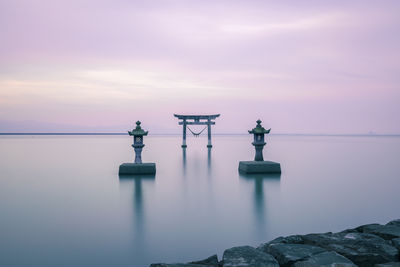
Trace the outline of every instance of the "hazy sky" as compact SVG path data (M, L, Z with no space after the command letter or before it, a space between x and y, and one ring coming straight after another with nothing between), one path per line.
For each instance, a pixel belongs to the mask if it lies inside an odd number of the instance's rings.
M191 1L73 0L44 0L38 1L0 0L0 132L41 132L45 131L60 132L104 131L119 132L132 128L136 120L141 119L144 127L154 133L181 132L173 113L222 113L214 129L218 132L247 132L259 118L276 133L400 133L400 1Z

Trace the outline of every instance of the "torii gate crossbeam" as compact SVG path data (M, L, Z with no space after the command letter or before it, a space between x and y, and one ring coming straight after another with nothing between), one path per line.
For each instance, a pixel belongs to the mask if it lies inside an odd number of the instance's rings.
M186 142L186 131L187 125L207 125L208 131L208 142L207 147L211 148L212 147L211 138L211 125L215 125L215 124L214 120L221 115L220 114L208 115L182 115L174 114L174 116L183 121L179 121L179 125L183 125L183 135L182 146L183 148L187 147Z

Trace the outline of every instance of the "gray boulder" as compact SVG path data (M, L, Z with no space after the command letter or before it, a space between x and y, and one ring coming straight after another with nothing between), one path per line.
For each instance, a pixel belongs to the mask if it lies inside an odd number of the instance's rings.
M394 220L387 223L386 225L392 225L399 226L400 228L400 219L396 219L398 220Z
M349 259L356 264L362 266L373 266L376 264L399 260L398 259L398 250L387 241L375 235L366 233L342 233L331 234L333 233L320 234L314 234L304 235L303 238L305 244L313 245L322 247L328 250L332 250L340 254Z
M192 264L186 263L188 264L182 263L167 264L163 263L158 263L154 264L151 264L150 267L210 267L210 265L204 265Z
M364 225L356 228L357 231L364 233L368 233L376 235L384 239L389 240L396 238L400 238L400 225L390 224L385 225L375 224L367 224L369 225Z
M219 264L217 255L212 255L214 256L211 256L206 259L198 261L189 262L189 264L196 264L197 266L200 265L204 265L208 266L219 267Z
M396 239L392 239L392 245L398 249L399 251L400 249L400 238L394 238Z
M150 267L218 267L222 265L219 265L219 264L217 255L212 255L214 256L211 256L206 259L198 261L195 261L187 263L175 263L171 264L161 263L151 264Z
M301 235L290 235L292 236L283 237L279 237L269 242L261 244L257 249L264 251L267 251L267 249L269 246L269 245L278 243L289 244L304 244L304 242Z
M354 232L365 232L369 231L368 232L378 229L379 229L383 226L381 224L373 223L371 224L362 225L353 229L351 229L353 233Z
M309 245L299 244L294 244L274 243L276 244L271 244L267 247L264 247L264 251L270 254L275 257L275 259L279 262L280 266L287 267L298 261L308 258L315 254L327 251L325 249L318 247Z
M266 253L261 252L261 251L249 246L242 246L238 247L235 247L225 250L223 254L223 267L279 267L278 262L270 255Z
M377 264L376 263L375 267L400 267L400 262L387 262L389 263Z
M307 259L302 261L298 261L291 266L295 267L340 267L357 267L357 265L356 265L348 259L337 253L332 251L328 251L330 252L324 252L317 254L312 255L311 257Z

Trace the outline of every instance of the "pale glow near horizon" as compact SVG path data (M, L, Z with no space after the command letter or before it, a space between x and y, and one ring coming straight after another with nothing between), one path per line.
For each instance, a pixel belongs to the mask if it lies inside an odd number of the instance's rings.
M0 131L65 131L119 131L130 126L135 119L147 120L155 132L180 132L172 113L222 113L215 130L222 132L240 132L260 118L279 132L364 133L371 131L385 133L400 133L397 115L400 111L400 56L397 51L400 44L396 31L400 26L400 4L392 0L380 5L374 2L351 3L341 2L326 4L312 1L303 5L296 5L241 1L227 6L227 2L191 2L169 1L159 5L140 2L109 1L58 2L44 1L35 6L29 1L0 2L0 30L5 40L0 49Z

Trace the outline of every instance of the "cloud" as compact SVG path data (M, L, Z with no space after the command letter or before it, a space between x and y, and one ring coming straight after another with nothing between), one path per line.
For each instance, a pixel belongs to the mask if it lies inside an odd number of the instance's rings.
M269 34L273 34L286 33L292 31L303 31L308 30L323 29L327 27L338 26L340 22L341 16L337 14L329 14L325 15L319 15L312 17L308 17L300 19L281 22L269 22L262 23L252 24L245 22L237 22L225 24L220 26L221 32L231 34L262 35Z
M395 119L393 115L400 107L398 95L400 61L398 50L400 39L398 35L400 4L391 1L380 3L370 1L354 2L343 1L335 2L308 1L304 2L240 1L158 1L46 1L36 2L17 0L0 3L0 31L3 37L0 47L0 119L54 122L61 120L73 126L76 119L80 124L125 122L121 117L140 114L161 125L170 119L166 113L181 112L224 112L227 122L237 117L256 116L276 117L276 122L290 130L293 125L308 124L316 129L325 127L318 124L324 116L336 122L336 128L365 128ZM396 123L385 123L382 127L400 130ZM364 119L363 114L378 114ZM351 116L353 121L342 121Z

